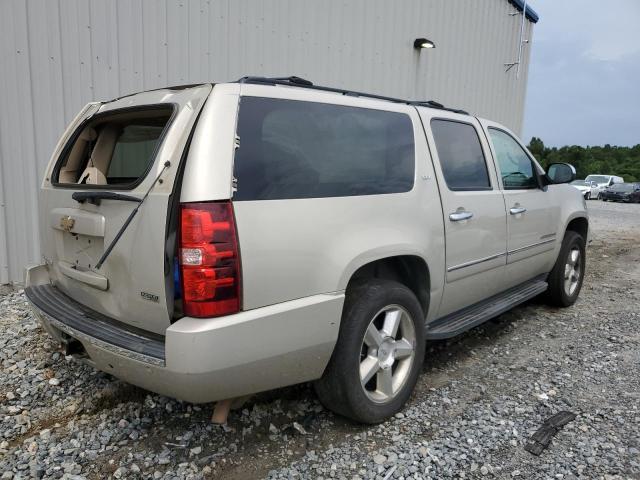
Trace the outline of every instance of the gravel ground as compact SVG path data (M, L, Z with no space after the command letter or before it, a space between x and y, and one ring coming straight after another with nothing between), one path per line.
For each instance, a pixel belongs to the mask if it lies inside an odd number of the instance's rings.
M640 288L640 206L593 201L589 203L593 227L586 279L579 302L567 310L552 309L535 300L455 339L429 343L423 373L411 401L402 413L380 426L357 426L322 409L307 384L258 395L232 414L225 428L210 424L211 406L186 404L133 387L61 355L36 322L21 292L0 286L0 478L264 478L389 478L640 478ZM578 417L559 431L546 451L538 457L523 450L527 440L550 415L562 410L574 412Z

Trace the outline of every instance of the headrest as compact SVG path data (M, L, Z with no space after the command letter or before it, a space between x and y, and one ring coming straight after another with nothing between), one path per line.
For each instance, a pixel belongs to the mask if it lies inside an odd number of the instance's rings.
M94 167L87 167L80 176L77 182L79 184L104 185L108 184L105 176L98 168Z
M79 139L86 141L93 141L97 138L97 134L96 130L92 127L88 127L83 130L79 136Z

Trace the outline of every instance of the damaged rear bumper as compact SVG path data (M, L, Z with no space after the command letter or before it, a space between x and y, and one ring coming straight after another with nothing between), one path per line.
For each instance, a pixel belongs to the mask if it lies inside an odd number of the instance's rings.
M27 273L25 293L40 321L49 334L63 343L80 342L86 352L86 360L97 368L133 384L155 392L190 402L200 403L235 397L316 379L321 376L328 362L337 338L344 294L326 294L313 296L217 318L201 319L185 317L172 324L163 336L133 328L85 307L66 295L49 282L45 265L31 268Z

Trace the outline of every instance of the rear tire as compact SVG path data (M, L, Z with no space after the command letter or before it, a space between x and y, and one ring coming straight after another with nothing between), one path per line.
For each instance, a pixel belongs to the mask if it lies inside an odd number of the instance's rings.
M349 289L345 302L338 339L333 354L322 378L315 383L315 390L321 402L326 408L358 422L373 424L381 422L398 412L410 398L423 364L425 349L424 315L421 307L413 292L403 284L388 280L373 279Z
M573 231L566 231L559 254L553 269L550 273L548 278L547 301L552 305L560 307L567 307L573 305L577 299L581 289L584 277L586 261L585 240L582 236Z

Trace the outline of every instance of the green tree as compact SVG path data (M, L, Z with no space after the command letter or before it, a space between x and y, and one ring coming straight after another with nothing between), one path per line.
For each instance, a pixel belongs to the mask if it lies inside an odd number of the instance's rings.
M626 182L640 182L640 144L630 147L621 147L608 144L601 146L588 146L584 147L575 145L549 148L545 146L543 140L534 136L527 147L545 169L550 163L560 162L572 164L576 169L578 178L584 178L590 174L618 175L623 177Z
M533 155L540 161L544 158L545 146L543 141L537 137L532 137L532 138L528 146L528 148Z

